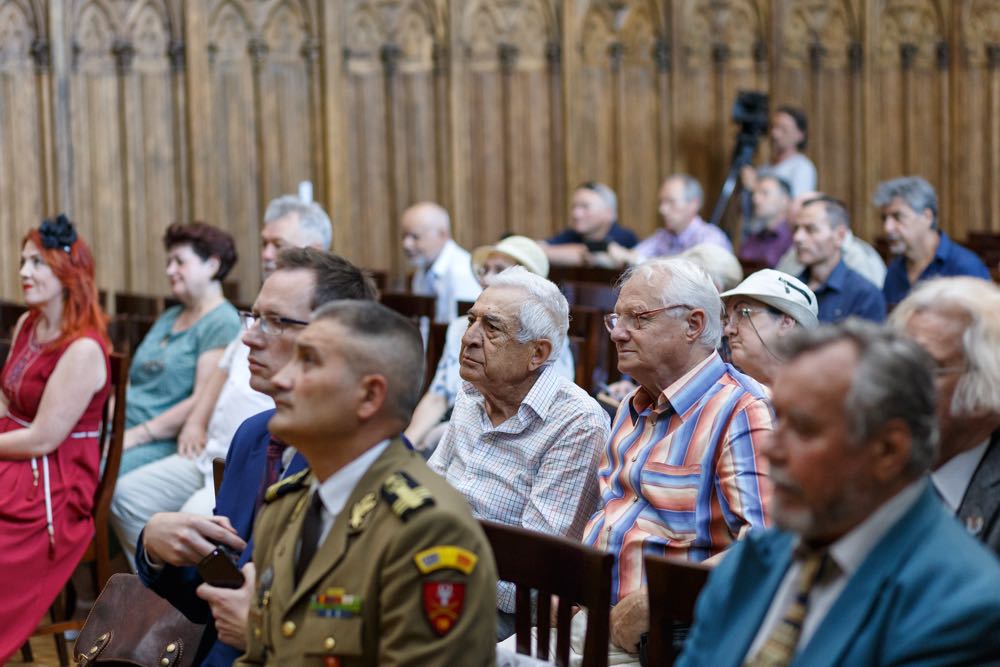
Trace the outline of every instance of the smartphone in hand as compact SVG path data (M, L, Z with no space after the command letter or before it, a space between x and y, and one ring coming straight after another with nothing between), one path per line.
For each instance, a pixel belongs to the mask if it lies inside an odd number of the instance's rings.
M244 577L241 571L237 568L235 554L225 546L218 546L197 564L197 570L202 579L207 583L213 586L225 588L240 588L244 582Z

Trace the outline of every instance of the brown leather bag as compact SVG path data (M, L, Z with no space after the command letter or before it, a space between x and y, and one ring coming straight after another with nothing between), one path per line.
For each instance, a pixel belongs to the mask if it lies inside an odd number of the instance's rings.
M205 626L191 622L165 599L146 587L135 574L116 574L111 577L95 602L74 647L74 657L79 665L128 665L144 667L192 667Z

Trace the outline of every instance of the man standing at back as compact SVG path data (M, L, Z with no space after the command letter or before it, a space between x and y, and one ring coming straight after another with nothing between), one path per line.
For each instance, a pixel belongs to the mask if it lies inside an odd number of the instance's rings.
M773 517L780 530L755 532L731 551L711 575L697 602L695 621L679 662L681 666L729 666L988 665L1000 661L1000 563L945 511L924 474L934 458L936 430L932 361L914 344L869 323L850 320L839 325L801 332L789 349L789 363L778 372L773 401L779 425L763 451L770 462Z
M403 249L416 271L412 279L411 290L416 294L436 296L435 322L447 324L457 316L457 301L474 301L482 290L472 270L470 254L451 239L450 218L446 210L436 203L422 202L409 207L402 215Z
M971 251L951 240L940 228L937 197L934 189L925 179L918 177L903 177L880 183L873 198L875 206L879 208L884 228L893 258L888 265L883 291L886 303L891 308L901 301L918 281L937 276L953 276L966 275L990 280L990 273L980 258Z
M225 589L202 584L194 566L219 543L241 553L240 566L250 559L253 523L266 486L281 477L290 475L305 467L305 461L284 443L272 438L266 427L275 410L271 409L247 419L235 434L227 457L224 481L216 497L215 516L208 517L182 512L163 512L152 515L139 538L135 564L144 583L194 620L211 622L203 640L202 650L210 650L203 664L214 666L230 665L242 651L250 591ZM274 397L273 376L290 360L296 338L308 323L311 311L330 300L348 298L371 300L376 296L373 282L358 269L342 258L312 249L288 249L278 255L276 271L265 281L249 316L244 318L243 342L249 347L250 385L258 392Z

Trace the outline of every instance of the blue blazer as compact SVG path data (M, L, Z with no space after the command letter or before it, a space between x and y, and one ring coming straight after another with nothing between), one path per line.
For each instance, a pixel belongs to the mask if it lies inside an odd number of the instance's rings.
M245 420L235 433L227 455L224 479L216 498L215 514L227 517L237 532L248 544L237 563L241 567L250 559L253 550L252 537L257 498L264 481L267 447L271 437L266 426L275 412L272 408ZM210 608L204 601L197 597L195 589L203 582L194 567L176 567L168 565L158 572L152 572L147 565L140 534L137 547L136 562L139 576L148 586L170 602L193 621L208 624L200 649L204 657L202 665L215 667L230 666L243 652L217 640ZM296 452L285 474L293 474L306 467L305 459Z
M993 664L1000 659L1000 562L947 513L931 488L925 488L915 505L887 533L854 574L809 641L794 658L792 665L814 667L838 665L853 667L903 665L942 665ZM791 560L793 536L775 529L750 535L734 547L711 576L696 605L695 621L678 664L685 666L738 667L743 662Z

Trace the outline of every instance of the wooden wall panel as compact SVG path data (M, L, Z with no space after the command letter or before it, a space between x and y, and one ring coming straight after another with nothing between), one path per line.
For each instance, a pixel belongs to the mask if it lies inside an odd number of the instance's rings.
M247 300L259 285L258 234L266 202L310 179L317 199L333 214L335 249L361 264L405 274L397 224L403 208L417 200L436 199L452 212L455 238L466 247L494 241L508 231L544 238L565 226L568 196L582 179L603 179L618 190L622 221L644 235L659 227L655 193L665 175L685 170L704 182L708 216L728 167L737 130L729 116L738 90L763 89L776 104L800 106L810 115L810 156L818 166L820 188L848 201L857 233L869 239L882 231L870 197L879 180L919 172L937 186L945 229L959 240L972 230L1000 230L1000 4L995 0L223 0L0 0L0 255L14 267L24 229L58 210L68 211L94 246L102 287L164 293L160 236L171 221L201 219L225 227L237 237L241 261L234 273ZM0 275L0 298L19 296L16 273ZM756 161L769 158L765 140Z
M45 75L32 56L32 48L41 38L40 25L44 25L28 3L9 0L0 4L0 241L3 251L0 261L6 269L0 273L0 289L3 294L18 294L20 282L15 267L19 266L20 242L27 228L37 220L40 212L46 210L44 186L46 179L44 168L45 151L43 117L39 95Z

